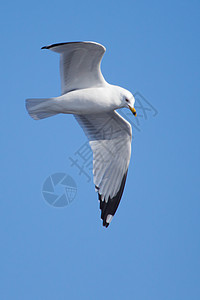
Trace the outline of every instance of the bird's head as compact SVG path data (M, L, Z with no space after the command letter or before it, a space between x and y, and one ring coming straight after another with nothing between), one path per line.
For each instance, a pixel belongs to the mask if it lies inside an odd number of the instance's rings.
M134 109L135 100L134 96L127 90L124 90L123 93L123 107L125 107L129 108L134 115L135 117L137 114L135 108Z

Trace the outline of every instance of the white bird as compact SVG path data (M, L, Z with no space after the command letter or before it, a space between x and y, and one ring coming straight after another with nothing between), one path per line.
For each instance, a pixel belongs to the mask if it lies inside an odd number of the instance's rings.
M26 99L26 107L29 114L33 119L37 120L49 117L60 113L69 114L73 114L85 133L89 141L93 154L93 174L95 189L98 193L100 204L102 222L107 228L118 207L124 189L131 153L131 144L132 132L131 125L121 116L114 110L125 107L129 108L136 117L136 111L134 107L135 100L133 95L127 90L118 86L108 84L105 80L101 72L100 66L101 60L106 50L104 46L94 42L71 42L69 43L61 43L43 47L41 49L49 49L60 54L60 65L61 87L62 95L58 97L45 99Z

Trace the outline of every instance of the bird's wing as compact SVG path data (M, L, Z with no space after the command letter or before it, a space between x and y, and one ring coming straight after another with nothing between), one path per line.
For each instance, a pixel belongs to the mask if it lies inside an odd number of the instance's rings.
M70 91L78 89L101 86L107 83L106 82L101 72L100 65L102 57L106 50L105 47L97 43L91 42L73 42L69 43L63 43L55 44L43 47L41 49L49 49L60 54L60 67L61 85L62 95Z
M103 221L103 225L107 227L115 213L121 199L125 184L131 153L131 142L132 132L131 125L115 111L111 113L91 115L75 115L75 118L83 129L88 139L93 152L93 172L95 188L98 193L100 202L101 216Z

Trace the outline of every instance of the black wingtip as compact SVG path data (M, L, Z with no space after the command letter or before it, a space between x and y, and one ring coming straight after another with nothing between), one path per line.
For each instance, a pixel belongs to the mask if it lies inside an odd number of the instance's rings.
M95 44L100 46L104 48L104 50L106 50L104 46L99 44L95 42L88 42L77 41L73 42L67 42L57 43L42 47L41 49L49 49L60 46L74 44L80 44L78 43L87 44Z
M46 46L44 46L40 49L50 49L55 47L64 45L69 44L73 44L82 43L78 41L76 42L69 42L57 43Z
M105 228L109 228L107 227L111 224L104 222L103 221L103 225Z
M101 195L98 193L98 197L100 202L101 216L102 221L103 219L103 226L107 227L106 228L111 224L107 222L106 222L108 214L109 215L111 215L113 217L119 205L123 192L125 185L127 174L128 169L123 177L120 188L117 194L117 195L112 198L109 197L108 202L102 201ZM99 189L96 185L96 189L98 190Z

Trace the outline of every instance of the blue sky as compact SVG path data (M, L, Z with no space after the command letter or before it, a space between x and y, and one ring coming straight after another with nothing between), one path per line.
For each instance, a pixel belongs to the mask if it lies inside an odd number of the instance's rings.
M200 299L199 271L200 267L200 223L199 212L200 208L199 159L200 148L199 135L200 126L199 121L200 102L199 67L200 43L199 39L200 7L199 1L48 1L31 1L3 2L0 9L1 36L1 180L1 207L0 211L1 261L0 296L2 300L21 299L37 300L70 299L122 299L155 300ZM102 227L98 202L92 181L79 174L77 168L72 166L69 158L75 156L77 151L87 140L73 117L62 115L36 122L28 116L23 103L27 97L52 97L60 94L59 59L55 53L39 50L42 46L57 42L87 40L96 41L106 46L107 50L102 63L102 71L107 82L122 86L140 95L158 112L155 116L151 109L145 119L141 111L138 118L140 131L134 129L134 139L132 143L132 154L125 191L117 213L108 229ZM42 196L42 189L46 178L57 173L69 174L78 186L75 198L68 206L59 208L49 205Z

